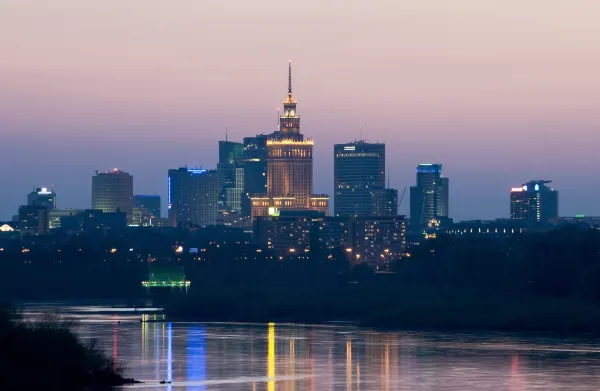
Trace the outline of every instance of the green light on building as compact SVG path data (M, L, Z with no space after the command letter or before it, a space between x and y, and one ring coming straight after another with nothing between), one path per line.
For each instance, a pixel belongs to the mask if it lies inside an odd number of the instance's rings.
M579 214L574 217L578 218L585 218L585 215L581 214Z
M178 288L187 290L192 283L184 277L186 277L184 272L183 267L175 266L156 266L152 265L150 269L147 281L142 281L141 283L143 287L147 289L154 288Z

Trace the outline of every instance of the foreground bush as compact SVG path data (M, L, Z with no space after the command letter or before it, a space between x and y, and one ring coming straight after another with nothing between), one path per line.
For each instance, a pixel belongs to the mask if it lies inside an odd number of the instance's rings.
M88 388L114 386L132 382L132 379L124 379L121 375L122 365L107 357L100 351L95 341L85 344L80 341L72 329L73 324L72 320L55 315L47 315L34 322L25 322L17 311L4 305L0 310L0 389L5 390L37 389L44 390L77 390Z

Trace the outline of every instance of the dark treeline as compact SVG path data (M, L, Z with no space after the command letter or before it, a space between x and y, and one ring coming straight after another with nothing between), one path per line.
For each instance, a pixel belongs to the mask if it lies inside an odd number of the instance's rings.
M0 287L0 296L14 299L135 298L147 295L139 283L148 277L148 258L153 257L169 264L183 266L187 277L192 283L188 296L165 294L170 316L223 321L257 321L284 320L306 322L349 320L380 326L399 327L485 328L531 330L600 330L600 231L568 226L553 231L500 237L479 235L441 236L424 242L408 251L410 256L391 264L392 274L375 274L365 265L350 268L344 251L313 248L307 258L282 260L275 254L250 244L249 236L240 231L215 227L195 231L134 229L121 232L93 232L56 240L51 244L27 244L28 251L5 251L0 254L0 272L5 278ZM174 251L180 244L185 249L181 254Z
M170 302L168 308L172 316L211 320L246 321L283 321L314 322L347 320L383 327L525 330L548 331L600 331L600 233L594 230L567 227L550 232L518 235L502 238L478 236L445 236L426 241L410 251L411 256L392 264L393 274L377 275L364 265L348 271L347 263L340 257L334 257L335 262L319 256L303 262L248 262L226 257L215 263L211 262L187 269L194 285L187 297Z

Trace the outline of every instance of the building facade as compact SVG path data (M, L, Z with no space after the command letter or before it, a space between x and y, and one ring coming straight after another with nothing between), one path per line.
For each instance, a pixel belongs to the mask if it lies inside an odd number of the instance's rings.
M252 137L245 137L243 141L244 147L242 163L244 171L244 181L243 185L244 191L247 197L266 194L267 190L267 159L268 155L267 148L268 135L259 135Z
M243 193L243 160L244 144L229 141L219 141L219 161L217 165L217 169L219 184L219 210L241 212L241 197Z
M96 171L95 175L92 179L92 209L110 213L120 211L125 213L128 224L131 224L133 220L133 177L128 173L115 169L110 172L102 172Z
M57 209L56 206L56 194L53 188L50 190L47 188L38 188L28 194L27 199L27 206L44 206L50 211Z
M254 194L251 198L251 217L265 216L277 210L287 209L298 210L315 210L328 214L329 200L327 195L313 195L313 177L312 173L313 155L313 141L304 137L300 130L300 118L297 113L297 103L292 95L291 72L291 63L289 64L288 95L283 104L284 109L280 119L279 130L268 136L266 141L267 153L267 179L266 194Z
M27 205L19 206L18 217L19 215L19 231L32 234L42 234L49 231L49 211L47 207L35 205L31 206Z
M182 224L192 224L202 226L202 227L217 224L218 206L218 196L219 192L218 183L218 175L215 170L195 169L185 167L183 168L169 170L168 179L168 210L170 226L178 226Z
M372 216L394 216L398 215L398 191L395 189L384 189L380 190L375 190L371 192Z
M158 195L133 195L133 208L145 208L148 212L152 218L161 218L161 197Z
M510 215L512 220L522 220L539 223L545 223L558 218L558 192L546 185L552 181L538 180L534 180L526 183L519 187L512 188L510 195Z
M426 227L431 224L433 220L438 221L449 217L449 179L442 176L442 164L420 164L416 170L416 186L410 187L410 223L413 228L419 228Z
M378 270L387 270L390 262L401 258L406 248L406 228L404 216L377 217L373 216L361 217L328 217L321 213L314 211L305 211L301 213L290 211L283 211L279 216L261 216L254 219L253 236L255 244L273 251L279 259L295 258L300 259L307 258L319 250L319 255L330 254L337 250L343 252L352 265L366 263Z
M374 215L372 195L373 192L385 189L385 144L376 143L376 144L358 141L351 143L334 145L334 215L345 217Z
M358 217L352 220L349 232L351 248L351 258L353 264L367 263L376 270L384 271L388 270L390 262L401 258L406 248L406 226L404 216L389 216L387 217Z
M84 210L78 209L69 209L61 210L57 209L55 210L49 211L49 229L52 230L61 228L62 224L62 217L74 216L84 212Z

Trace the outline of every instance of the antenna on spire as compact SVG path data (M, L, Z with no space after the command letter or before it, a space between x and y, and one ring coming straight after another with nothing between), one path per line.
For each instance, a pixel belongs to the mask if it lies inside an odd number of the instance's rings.
M291 97L292 91L292 74L291 63L291 59L289 62L289 68L288 85L288 93Z
M363 138L363 127L361 126L359 130L359 141L364 141Z

